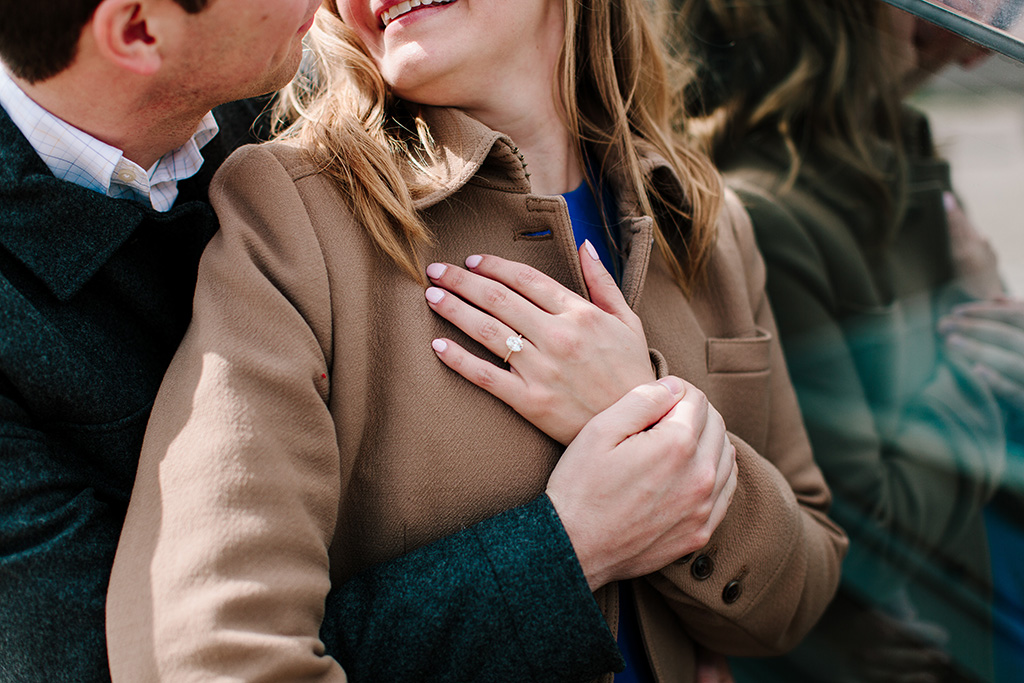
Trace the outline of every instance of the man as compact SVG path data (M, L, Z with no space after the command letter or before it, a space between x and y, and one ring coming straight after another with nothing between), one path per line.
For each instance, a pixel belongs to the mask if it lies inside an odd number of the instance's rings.
M0 436L0 680L92 681L107 678L102 618L105 589L149 408L162 374L188 321L197 259L217 225L204 193L214 166L230 151L209 110L215 105L268 91L288 81L301 59L301 26L316 10L316 0L285 3L291 13L287 30L259 21L274 3L215 3L206 12L236 11L237 34L222 38L201 32L204 0L132 3L65 0L34 5L4 1L0 21L0 105ZM263 27L245 40L266 57L245 69L244 31ZM211 161L197 176L204 144Z
M272 91L289 81L301 61L303 38L320 0L55 0L41 4L1 0L0 10L0 250L0 681L93 681L109 679L104 632L104 597L149 411L164 371L189 321L198 258L217 225L206 199L206 185L218 163L242 135L217 135L218 125L246 130L254 112L241 105L209 115L215 106ZM577 553L546 495L366 573L335 589L327 598L322 639L353 680L415 680L422 671L447 680L585 680L622 666L620 654L577 560ZM614 466L599 477L577 476L586 460L561 466L563 486L590 504L579 538L590 539L609 567L643 553L680 523L675 511L634 521L615 501L622 500ZM625 397L651 425L681 399L681 382L666 390L655 383ZM640 492L657 487L653 472L630 479ZM717 523L705 522L695 533L708 538ZM680 471L695 456L679 453ZM514 605L502 593L515 586Z

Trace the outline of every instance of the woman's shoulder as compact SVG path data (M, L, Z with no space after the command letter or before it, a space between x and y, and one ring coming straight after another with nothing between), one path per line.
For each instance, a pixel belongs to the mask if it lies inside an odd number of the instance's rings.
M750 217L740 199L733 190L725 187L721 210L715 228L715 243L706 275L711 291L723 292L737 286L746 291L746 295L752 302L758 299L764 286L764 264L757 246Z
M218 215L221 231L251 233L265 239L287 232L293 239L298 232L307 232L321 242L340 233L358 233L352 213L342 193L327 174L322 173L308 153L295 142L284 140L240 147L221 165L210 186L210 201Z
M284 174L293 182L303 178L316 175L318 169L309 153L295 141L287 140L276 140L271 142L244 145L235 150L221 166L215 175L214 183L254 181L259 182L261 177L269 173Z
M813 223L805 220L792 204L793 194L799 190L791 189L784 195L775 187L770 177L763 177L756 173L730 173L725 176L727 184L734 196L736 202L742 206L751 223L752 232L761 242L802 242L809 239L809 233L813 232Z
M275 140L269 142L242 146L233 152L216 173L210 188L211 201L220 214L220 207L232 203L247 205L253 209L278 213L287 206L312 214L322 205L328 205L333 216L332 224L336 225L344 216L351 214L344 196L329 174L323 172L321 167L307 150L294 140Z

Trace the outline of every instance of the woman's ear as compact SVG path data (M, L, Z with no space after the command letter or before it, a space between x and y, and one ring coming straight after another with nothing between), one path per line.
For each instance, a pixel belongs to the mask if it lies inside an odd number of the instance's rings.
M91 32L99 54L117 66L140 75L151 75L160 68L162 56L149 14L155 9L154 3L147 0L101 0L86 30Z

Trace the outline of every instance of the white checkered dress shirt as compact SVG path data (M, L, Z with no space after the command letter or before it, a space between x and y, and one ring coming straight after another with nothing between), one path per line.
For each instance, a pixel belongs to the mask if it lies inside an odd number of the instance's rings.
M157 211L169 211L178 195L177 182L190 177L200 170L203 160L200 149L218 133L218 127L212 113L208 113L191 139L183 146L163 156L148 170L125 158L121 151L96 139L46 111L25 94L4 70L0 67L0 104L48 167L55 177L116 198L127 198L151 205Z

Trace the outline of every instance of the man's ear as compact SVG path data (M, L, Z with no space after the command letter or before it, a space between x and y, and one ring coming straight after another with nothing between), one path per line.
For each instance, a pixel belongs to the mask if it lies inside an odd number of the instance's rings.
M151 75L159 69L162 61L162 55L148 19L155 3L144 0L101 0L87 29L91 32L99 54L118 66L141 75Z

